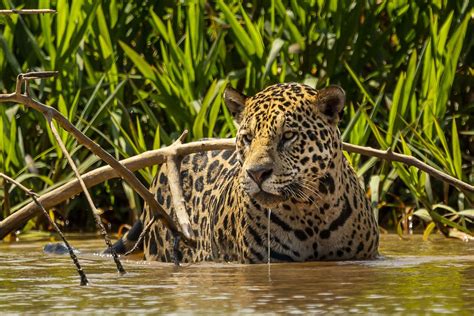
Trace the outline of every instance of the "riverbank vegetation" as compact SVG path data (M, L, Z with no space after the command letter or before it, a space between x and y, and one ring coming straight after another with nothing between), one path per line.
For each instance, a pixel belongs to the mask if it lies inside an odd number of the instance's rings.
M468 1L332 1L317 0L295 1L202 1L144 1L140 2L40 0L28 2L27 8L55 8L56 15L22 16L16 15L0 16L0 89L2 93L14 90L16 75L27 70L58 70L58 79L31 83L31 89L36 98L56 108L83 132L120 160L173 142L184 129L189 129L191 139L234 136L235 127L222 102L222 90L229 83L250 95L272 83L298 81L320 88L330 84L340 84L347 92L347 106L340 126L344 140L350 143L395 151L415 156L432 166L468 183L474 183L473 150L473 121L474 105L472 56L474 11ZM413 228L423 230L427 234L437 227L443 230L448 227L467 232L472 230L474 196L432 178L414 168L348 153L348 158L365 182L375 211L383 228L409 231ZM41 114L16 105L7 107L0 106L0 170L41 194L69 181L74 177ZM111 180L90 190L110 225L133 220L141 210L142 201L125 182ZM92 215L84 210L82 196L56 207L52 212L58 222L70 230L94 230ZM62 130L61 136L82 173L100 165L99 160ZM1 181L2 219L26 204L26 195ZM140 178L149 185L157 171L157 167L140 170ZM47 229L47 223L36 217L22 230ZM22 8L23 1L2 1L0 6Z

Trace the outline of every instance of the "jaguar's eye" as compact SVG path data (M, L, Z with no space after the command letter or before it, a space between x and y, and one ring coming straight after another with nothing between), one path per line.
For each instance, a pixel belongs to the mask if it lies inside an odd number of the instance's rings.
M285 143L287 143L291 142L295 140L297 135L295 132L290 131L286 131L283 135L282 137L282 141Z
M244 143L246 146L250 145L251 141L252 143L252 138L250 134L243 134L242 137L242 139Z

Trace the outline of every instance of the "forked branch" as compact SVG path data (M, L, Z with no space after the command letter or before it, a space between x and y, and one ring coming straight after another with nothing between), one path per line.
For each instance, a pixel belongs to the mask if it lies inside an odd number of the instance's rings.
M181 160L181 156L177 155L171 155L167 157L166 163L168 170L167 176L168 176L170 191L178 221L179 224L184 235L188 238L194 238L194 234L191 225L188 214L186 211L185 202L180 184L180 180L179 167ZM177 147L182 144L182 140L184 140L188 132L187 129L178 139L177 141L173 143L172 147Z

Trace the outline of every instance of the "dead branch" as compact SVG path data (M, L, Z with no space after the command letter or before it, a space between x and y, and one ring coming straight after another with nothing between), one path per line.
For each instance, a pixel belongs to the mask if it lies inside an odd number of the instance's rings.
M464 182L438 170L432 167L421 161L415 157L396 153L389 149L384 151L385 150L380 150L369 147L355 145L343 142L343 149L348 152L358 153L363 155L375 157L383 159L388 161L392 161L401 162L407 165L416 167L417 168L446 183L450 184L462 190L472 193L474 193L474 186Z
M20 183L0 172L0 177L4 178L7 181L11 183L16 185L17 187L21 189L32 198L34 202L41 210L50 223L54 228L61 238L66 246L68 250L69 254L75 265L78 273L80 277L80 285L83 286L88 285L89 283L85 273L82 268L77 257L69 243L62 232L50 216L47 211L43 206L38 200L38 195L31 190L27 188Z
M134 171L151 166L164 163L169 155L178 155L182 156L197 152L213 150L235 149L235 139L215 139L210 140L187 143L174 147L173 145L159 149L146 152L120 161L129 170ZM35 203L31 202L6 218L0 222L0 239L4 238L10 232L20 228L26 222L37 214L39 210ZM47 193L43 194L39 199L46 209L50 208L65 201L81 192L81 187L77 179L69 182ZM119 177L118 172L109 166L103 166L84 174L81 177L87 187L91 187L111 179Z
M168 181L171 195L175 209L176 215L182 231L184 235L188 238L194 238L194 234L191 226L188 214L185 207L185 203L180 182L179 166L181 161L181 156L173 155L169 155L166 162L168 169ZM185 138L188 132L187 129L176 141L172 146L179 146Z
M6 15L17 14L24 15L43 14L55 14L56 12L56 10L50 9L18 9L20 10L14 9L10 9L12 10L0 10L0 15Z
M128 170L135 171L147 167L159 164L166 162L167 157L175 155L182 156L197 152L213 150L230 150L235 149L235 139L216 139L192 142L163 148L146 152L120 161ZM347 151L380 158L391 161L397 161L415 166L435 177L441 180L456 186L461 183L458 187L464 189L469 192L474 192L474 187L439 171L413 157L408 156L396 153L343 143L343 149ZM0 239L5 237L8 233L20 227L30 219L37 214L40 209L32 202L0 222ZM78 180L73 180L43 195L39 199L47 209L65 201L81 192L81 189ZM102 166L81 176L84 182L87 187L91 187L113 178L119 177L119 175L111 166Z
M168 229L175 235L183 235L183 240L191 244L193 243L181 233L168 214L163 209L154 198L154 197L132 172L124 166L111 155L88 137L81 132L73 125L57 110L31 98L28 93L22 94L21 89L22 83L26 80L39 77L43 78L45 76L51 75L51 72L35 72L36 77L31 73L26 78L24 74L20 74L17 79L16 90L13 94L0 94L0 103L11 102L23 104L40 112L47 116L55 119L61 127L74 136L78 142L82 144L100 158L117 171L122 178L146 201L154 215L163 222Z
M96 225L100 232L113 258L116 265L117 269L120 274L125 274L126 272L121 263L115 251L112 246L112 243L102 222L98 211L83 180L72 158L68 152L56 128L52 122L52 117L45 114L46 119L51 130L62 151L66 158L81 186L82 190L84 193L91 209Z

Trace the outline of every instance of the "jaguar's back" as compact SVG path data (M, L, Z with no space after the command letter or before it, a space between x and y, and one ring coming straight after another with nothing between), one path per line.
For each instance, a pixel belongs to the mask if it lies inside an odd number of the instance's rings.
M249 263L267 262L269 249L271 262L320 260L368 259L377 256L378 240L378 229L367 198L354 172L342 154L342 145L337 123L345 101L344 92L339 87L331 87L318 91L304 85L293 83L271 86L252 97L247 97L230 88L226 90L225 99L227 106L240 126L236 137L237 151L215 151L194 154L184 157L181 167L181 180L186 205L198 245L197 249L183 248L182 257L183 262L210 260ZM143 241L146 260L172 261L172 237L161 223L157 222L153 225ZM174 216L165 168L163 166L152 187L160 204ZM117 244L116 249L123 250L136 238L138 228ZM134 226L139 228L150 221L150 212L146 207L140 221Z

